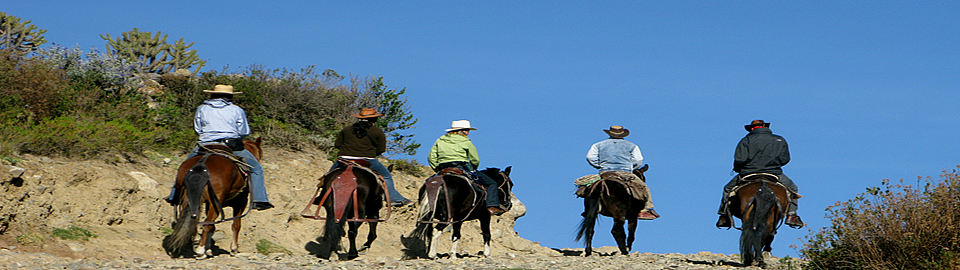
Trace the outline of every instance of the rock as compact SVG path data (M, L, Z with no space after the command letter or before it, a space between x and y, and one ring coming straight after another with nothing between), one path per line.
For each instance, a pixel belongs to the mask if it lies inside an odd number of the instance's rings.
M145 193L145 196L158 197L159 195L157 188L159 184L145 173L141 172L134 171L126 173L135 179L138 183L137 190Z
M19 178L25 173L26 169L14 166L7 166L8 168L8 172L11 178Z

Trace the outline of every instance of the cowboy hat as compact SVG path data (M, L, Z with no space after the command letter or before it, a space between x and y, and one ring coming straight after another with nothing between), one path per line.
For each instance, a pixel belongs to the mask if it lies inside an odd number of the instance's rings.
M608 134L610 137L615 138L623 138L628 136L629 134L629 130L622 127L623 126L616 125L612 125L609 130L604 130L604 132Z
M471 127L470 122L467 120L455 120L457 121L452 121L451 128L444 131L448 132L458 130L465 130L463 129L470 130L476 130L476 128Z
M371 118L383 116L384 115L379 113L373 108L362 108L360 112L360 113L352 115L355 117L358 118Z
M744 127L748 132L752 130L753 128L757 126L761 126L764 128L769 128L770 124L771 123L767 123L762 120L753 120L750 125L745 125Z
M216 84L213 90L203 90L204 92L214 94L227 94L231 95L242 94L242 92L234 92L234 90L233 86L229 85L222 85L218 84L217 86Z

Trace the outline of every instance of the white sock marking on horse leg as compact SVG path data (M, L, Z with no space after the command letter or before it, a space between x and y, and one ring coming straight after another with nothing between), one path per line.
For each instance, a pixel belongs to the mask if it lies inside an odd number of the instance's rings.
M436 246L440 237L442 233L442 230L438 231L437 230L435 235L434 235L429 247L428 256L430 258L436 258Z
M451 258L456 258L459 240L461 239L457 238L452 240L454 241L452 242L450 254Z
M490 252L490 247L489 243L485 243L484 246L484 256L486 257L490 257L491 253Z

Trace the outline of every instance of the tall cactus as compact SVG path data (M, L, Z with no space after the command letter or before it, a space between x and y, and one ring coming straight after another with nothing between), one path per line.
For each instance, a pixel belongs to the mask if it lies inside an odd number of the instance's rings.
M180 68L189 68L195 65L197 72L206 62L199 59L195 50L186 50L194 44L185 45L182 38L175 44L171 45L166 42L167 35L163 34L159 31L155 34L148 32L140 32L136 27L133 30L122 33L122 36L115 39L111 38L109 34L102 34L101 38L108 41L107 48L110 51L124 58L141 64L138 69L138 73L153 73L162 74L170 72Z
M25 54L35 50L46 41L43 35L47 30L43 29L39 29L34 25L29 20L21 23L19 18L0 11L0 50L12 50L21 54Z

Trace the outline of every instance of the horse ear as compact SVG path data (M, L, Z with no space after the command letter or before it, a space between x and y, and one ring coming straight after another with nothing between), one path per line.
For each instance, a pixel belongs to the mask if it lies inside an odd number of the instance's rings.
M641 173L642 173L648 170L649 165L647 164L644 165L644 166L639 169Z
M392 173L394 169L394 164L390 164L387 169L388 169L388 171Z
M512 166L507 166L509 167L506 167L503 171L505 175L509 176L512 168Z
M259 145L261 144L262 140L262 136L258 137L256 140L256 144Z

